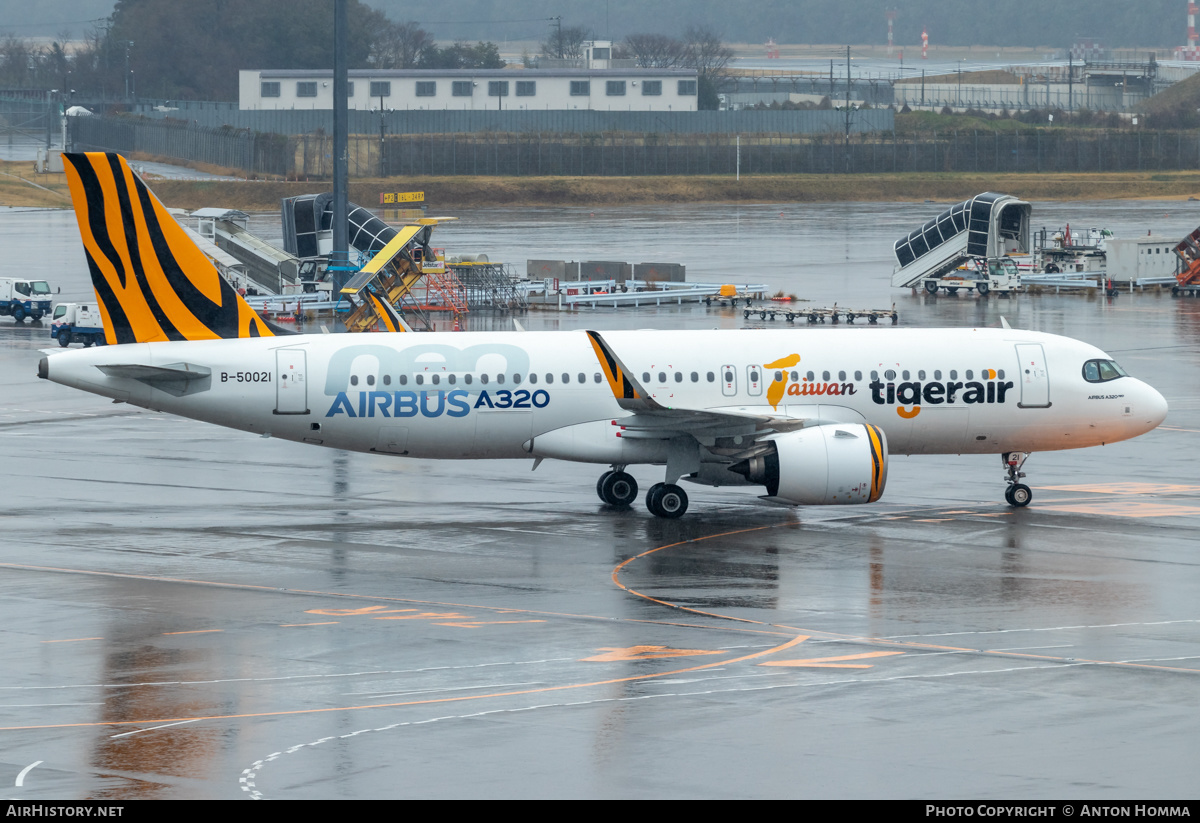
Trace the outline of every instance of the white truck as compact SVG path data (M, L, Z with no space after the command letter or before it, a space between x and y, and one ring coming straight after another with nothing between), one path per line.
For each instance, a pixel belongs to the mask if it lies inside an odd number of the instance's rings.
M55 306L51 322L50 333L51 339L57 339L60 347L67 347L73 342L81 342L86 348L95 345L105 345L106 341L102 320L97 304L62 303Z
M47 282L43 280L31 280L12 278L0 278L0 316L12 316L17 323L22 323L27 316L37 321L50 312L52 302L51 291Z

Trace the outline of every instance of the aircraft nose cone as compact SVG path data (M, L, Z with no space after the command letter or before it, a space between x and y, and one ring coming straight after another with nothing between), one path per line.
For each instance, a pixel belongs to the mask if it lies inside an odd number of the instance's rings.
M1168 406L1167 402L1161 393L1151 387L1147 386L1148 394L1146 405L1148 420L1151 429L1156 427L1164 421L1168 411Z

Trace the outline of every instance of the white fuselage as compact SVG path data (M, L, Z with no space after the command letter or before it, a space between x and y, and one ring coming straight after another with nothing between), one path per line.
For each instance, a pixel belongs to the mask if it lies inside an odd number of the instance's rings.
M119 345L50 355L45 376L54 381L141 406L248 431L336 448L431 458L511 458L537 456L601 463L660 463L666 459L661 441L623 437L618 421L630 414L619 406L584 330L564 332L323 335ZM615 331L601 333L619 360L659 405L670 409L713 410L804 419L808 424L865 422L883 427L892 454L1032 452L1091 446L1130 438L1158 426L1167 407L1158 391L1131 376L1097 383L1085 380L1084 363L1108 356L1087 343L1043 333L1003 329L831 329L768 331ZM123 364L208 371L208 376L184 383L166 384L107 374L97 367Z

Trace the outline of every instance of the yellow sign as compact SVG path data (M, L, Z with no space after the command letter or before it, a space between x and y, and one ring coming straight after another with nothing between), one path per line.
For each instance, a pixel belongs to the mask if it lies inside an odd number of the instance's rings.
M424 202L424 192L390 193L381 193L380 200L381 205L400 203Z

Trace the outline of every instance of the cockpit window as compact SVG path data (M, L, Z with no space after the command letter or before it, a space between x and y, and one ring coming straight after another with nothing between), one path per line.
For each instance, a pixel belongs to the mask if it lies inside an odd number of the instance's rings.
M1083 365L1083 375L1085 380L1092 383L1106 382L1126 376L1126 372L1114 361L1108 360L1090 360Z

